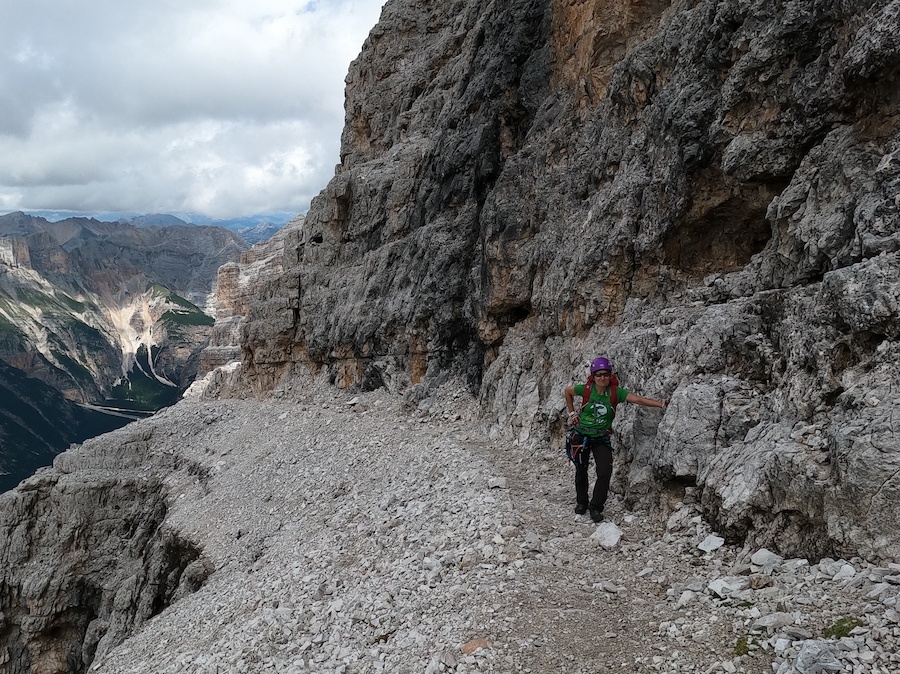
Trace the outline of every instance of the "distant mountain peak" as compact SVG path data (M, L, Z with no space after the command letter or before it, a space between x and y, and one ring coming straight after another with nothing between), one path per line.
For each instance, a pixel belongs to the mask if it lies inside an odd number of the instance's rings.
M62 222L89 222L128 225L139 228L152 227L195 226L208 226L225 228L239 235L249 244L265 241L286 224L298 216L297 212L269 212L229 218L215 218L194 212L152 213L122 212L101 212L58 210L28 210L26 211L15 211L0 215L0 237L4 228L8 229L17 223L19 227L29 227L40 221L50 224Z
M143 227L154 226L158 227L177 226L183 226L191 224L173 215L163 213L161 214L148 214L136 216L127 216L119 219L118 222L132 225L136 227Z

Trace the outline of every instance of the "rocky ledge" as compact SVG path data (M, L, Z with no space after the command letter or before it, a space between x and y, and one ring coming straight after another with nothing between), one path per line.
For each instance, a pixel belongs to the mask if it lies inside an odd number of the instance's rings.
M617 496L600 526L572 512L571 470L560 451L529 453L490 440L463 385L448 383L433 397L417 404L385 393L341 394L321 382L293 400L186 402L59 456L55 465L1 499L6 518L0 534L5 553L0 648L7 672L38 674L85 671L108 674L242 671L255 673L502 672L598 671L815 674L825 670L880 674L898 671L900 566L850 559L786 559L762 548L730 545L701 515L694 490L628 506ZM26 509L43 492L41 510ZM84 493L100 499L87 507Z

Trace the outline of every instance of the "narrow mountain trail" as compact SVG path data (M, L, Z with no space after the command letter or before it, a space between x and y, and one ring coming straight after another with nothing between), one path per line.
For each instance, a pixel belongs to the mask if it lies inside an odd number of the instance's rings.
M518 671L547 672L590 672L729 671L739 634L735 634L731 623L713 619L692 634L682 635L679 629L668 632L668 626L686 622L681 606L677 610L667 594L670 587L720 576L724 566L734 563L735 550L724 547L714 556L705 556L693 546L694 534L704 526L697 521L690 530L675 534L667 532L658 504L633 513L624 509L620 499L611 494L605 521L621 528L621 542L608 550L592 537L599 527L586 515L574 515L573 472L560 448L548 448L542 453L510 461L501 453L494 465L507 479L512 510L527 529L535 532L541 541L511 593L515 620L509 624L505 648L513 654ZM744 658L743 671L771 671L761 657Z
M448 386L414 407L382 391L351 396L324 386L283 401L184 401L160 414L89 442L59 462L69 479L109 474L110 458L126 446L143 448L143 465L168 466L166 528L203 551L187 570L175 601L117 645L100 642L90 671L103 674L253 672L355 674L382 672L412 674L662 672L807 674L815 669L791 669L807 649L822 658L840 656L841 672L891 673L900 633L891 601L896 603L900 566L880 568L860 560L784 560L771 553L713 543L707 553L697 547L712 534L693 504L673 499L630 512L614 497L607 507L608 522L599 526L572 511L571 472L557 447L533 451L512 450L490 441L464 388ZM823 631L845 615L859 619L841 641L823 641ZM621 534L619 542L601 544L597 532Z

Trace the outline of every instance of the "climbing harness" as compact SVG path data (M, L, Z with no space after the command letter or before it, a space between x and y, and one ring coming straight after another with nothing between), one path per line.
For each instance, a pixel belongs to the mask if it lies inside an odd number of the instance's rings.
M587 436L580 433L573 428L566 433L565 445L567 458L577 467L589 465L589 453L585 451L587 443Z

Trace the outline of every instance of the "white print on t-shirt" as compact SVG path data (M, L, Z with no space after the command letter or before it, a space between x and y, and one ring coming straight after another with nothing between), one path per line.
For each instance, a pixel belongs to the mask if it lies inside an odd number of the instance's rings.
M593 410L595 418L599 418L604 416L608 413L608 409L604 403L593 403Z

